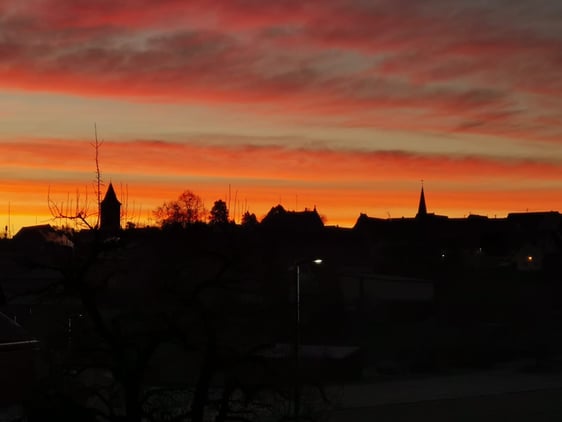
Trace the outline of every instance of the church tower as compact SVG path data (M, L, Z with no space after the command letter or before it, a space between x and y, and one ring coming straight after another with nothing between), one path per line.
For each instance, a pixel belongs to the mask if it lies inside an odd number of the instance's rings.
M120 210L121 204L118 200L113 187L111 183L110 183L104 198L101 202L100 229L104 232L110 234L116 233L121 229L120 222L120 216L121 218Z
M427 216L427 210L424 192L423 183L422 184L420 198L419 202L418 211L416 217L417 218L423 218Z

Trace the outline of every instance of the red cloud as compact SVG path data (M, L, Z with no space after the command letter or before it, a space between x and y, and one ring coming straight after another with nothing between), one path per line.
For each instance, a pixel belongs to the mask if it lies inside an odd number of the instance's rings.
M260 104L263 113L281 110L287 116L329 117L329 124L339 123L369 126L369 121L400 131L404 123L414 130L464 131L513 137L528 133L534 138L555 140L562 135L560 128L535 125L535 113L553 113L528 93L538 96L557 96L562 93L557 56L562 45L558 33L541 31L539 24L518 25L518 20L502 21L493 9L478 9L465 3L452 1L445 7L437 7L441 2L426 2L423 6L385 1L374 4L328 0L321 5L293 0L274 2L245 1L219 2L186 2L178 0L128 2L50 0L27 3L3 2L1 22L4 36L0 42L0 85L8 88L176 102L246 104ZM409 112L405 123L387 117L391 114Z

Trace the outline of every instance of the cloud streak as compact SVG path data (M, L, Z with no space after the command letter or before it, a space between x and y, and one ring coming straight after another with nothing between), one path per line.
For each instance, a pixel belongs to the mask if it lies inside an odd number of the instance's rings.
M536 182L551 181L562 183L562 162L524 159L503 159L494 157L411 153L404 151L389 151L312 148L290 148L280 145L259 146L255 145L208 145L200 143L176 143L160 141L141 140L122 142L104 141L101 152L102 165L105 173L135 176L176 178L187 177L246 180L282 181L305 186L334 184L357 181L368 182L416 180L420 177L435 180L443 179L460 181L473 180L531 180ZM32 171L42 172L89 174L93 165L93 149L89 141L52 140L48 139L0 143L1 148L5 153L0 160L0 165L5 171L12 169L28 175ZM60 160L61 155L72 157L72 160Z
M310 2L193 2L167 1L132 7L126 2L38 1L21 6L5 1L3 6L0 77L5 87L93 96L120 97L142 101L177 101L189 103L259 104L261 109L275 113L282 109L286 114L320 116L337 114L341 123L384 120L396 112L416 112L408 117L409 125L423 131L428 129L453 133L458 131L512 137L514 128L533 133L540 139L556 141L562 133L558 126L533 124L536 119L553 113L540 105L540 97L560 97L562 86L558 73L562 43L562 31L540 32L540 23L524 26L516 20L505 23L492 7L468 7L466 2L452 2L453 6L443 9L439 1L406 8L389 1L368 3L330 0L320 5ZM387 125L399 130L400 122Z

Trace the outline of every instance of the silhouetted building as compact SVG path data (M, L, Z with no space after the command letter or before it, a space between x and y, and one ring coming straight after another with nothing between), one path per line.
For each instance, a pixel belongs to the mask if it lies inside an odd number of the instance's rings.
M13 238L17 246L21 246L27 249L33 249L41 247L47 244L52 244L67 247L73 247L72 241L63 233L54 229L51 225L47 224L40 225L24 227L19 230Z
M261 226L268 229L298 232L310 232L319 231L324 228L324 224L315 207L312 211L307 209L303 211L288 211L284 209L282 205L277 205L271 209L267 215L261 220Z
M547 212L511 213L508 215L507 219L511 224L513 232L517 233L518 243L518 248L515 253L514 257L517 268L521 271L536 271L545 268L560 268L560 260L562 249L562 238L561 234L562 226L562 217L559 212L552 211Z
M51 266L65 262L72 254L74 244L65 233L52 227L50 224L31 226L21 228L13 238L14 249L20 257L44 266Z
M438 220L447 220L449 217L442 215L438 215L434 213L428 213L423 185L422 184L418 207L418 211L415 218L418 220L422 220L424 221L429 219L433 221Z
M419 204L417 213L416 218L422 218L427 216L427 210L423 186L422 185L421 190Z
M121 212L120 210L121 204L118 200L113 187L111 183L110 183L105 196L101 203L100 229L105 233L110 234L116 234L121 228L120 224Z
M35 368L34 363L39 344L37 340L27 334L21 326L0 312L0 371L3 381L0 386L0 408L16 405L22 405L31 395L33 384L35 377Z

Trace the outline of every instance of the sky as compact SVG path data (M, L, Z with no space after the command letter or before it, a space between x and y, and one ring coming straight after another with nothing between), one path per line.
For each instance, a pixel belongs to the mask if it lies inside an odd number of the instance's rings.
M207 0L0 0L0 227L7 226L11 235L23 225L61 224L52 218L48 201L71 214L78 204L95 213L95 127L101 144L99 162L105 188L111 181L125 209L123 223L154 224L152 210L188 189L200 195L209 209L217 198L227 201L237 221L246 209L261 218L277 203L292 211L316 207L328 224L351 227L361 213L380 218L415 216L422 179L429 212L457 217L475 214L501 217L510 212L562 210L562 2L551 0L327 0L319 1Z

